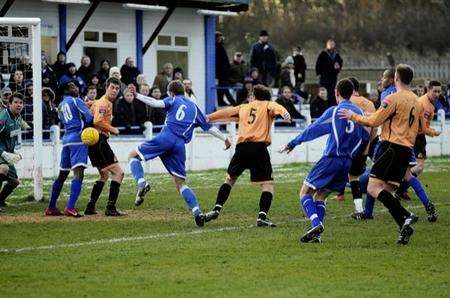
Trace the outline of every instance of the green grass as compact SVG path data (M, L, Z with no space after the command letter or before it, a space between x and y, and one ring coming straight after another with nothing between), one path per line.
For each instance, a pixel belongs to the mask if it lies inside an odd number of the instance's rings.
M393 220L377 203L374 221L355 222L348 216L353 210L351 195L347 192L345 202L339 203L330 198L327 207L326 231L321 245L307 244L299 245L298 238L309 225L300 215L297 195L300 184L311 165L295 164L274 168L276 196L269 216L280 226L273 229L262 229L254 227L258 207L259 189L248 183L248 175L243 176L236 186L219 219L200 229L195 227L192 219L168 175L149 175L153 188L147 201L139 209L133 206L135 190L133 181L127 176L122 188L118 206L129 213L125 218L106 218L102 215L77 219L58 218L46 219L41 215L47 204L27 202L23 198L32 191L31 181L25 181L10 200L11 205L0 215L0 284L0 297L93 296L123 297L200 296L212 297L217 296L369 296L448 297L450 278L450 192L448 188L450 175L450 158L427 160L428 171L421 177L437 207L440 216L437 223L431 224L426 221L425 211L416 198L405 204L419 215L420 219L410 245L403 247L396 245L397 232ZM190 172L188 182L198 196L205 211L213 206L217 190L223 180L225 171ZM88 177L78 207L84 207L95 177ZM58 206L64 206L68 190L66 186ZM99 202L99 209L104 208L107 192L105 191ZM45 181L45 194L49 193L51 181Z

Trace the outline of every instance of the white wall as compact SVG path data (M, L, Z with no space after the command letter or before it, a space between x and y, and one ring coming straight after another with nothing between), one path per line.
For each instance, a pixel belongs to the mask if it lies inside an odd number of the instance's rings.
M196 132L195 136L192 142L187 145L187 157L186 166L188 170L200 170L226 168L232 156L232 151L224 151L222 142L208 134L201 132ZM273 165L300 162L316 162L322 155L326 140L326 136L297 147L291 154L287 155L280 154L276 151L299 133L291 130L277 130L273 135L272 144L269 148ZM110 141L111 146L125 172L129 173L127 159L128 153L145 139L124 139L112 137ZM433 156L450 155L450 123L447 123L441 136L434 138L428 138L427 152L429 156ZM60 148L51 144L46 144L44 147L43 165L44 177L55 177L59 169L59 164ZM24 178L32 178L33 156L33 149L31 145L23 145L20 151L24 159L17 166L19 177ZM163 173L166 171L158 158L146 164L146 172L157 173ZM87 171L88 175L97 173L95 169L91 167ZM233 138L236 136L229 135Z

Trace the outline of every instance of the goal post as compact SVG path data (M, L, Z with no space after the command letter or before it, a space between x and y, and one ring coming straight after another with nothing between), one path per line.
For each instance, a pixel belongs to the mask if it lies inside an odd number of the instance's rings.
M9 26L26 26L31 27L31 40L30 55L32 66L32 71L33 77L32 81L33 85L33 167L34 189L34 199L38 201L43 200L43 157L43 139L42 116L42 97L41 46L41 18L16 18L2 17L0 20L0 25Z

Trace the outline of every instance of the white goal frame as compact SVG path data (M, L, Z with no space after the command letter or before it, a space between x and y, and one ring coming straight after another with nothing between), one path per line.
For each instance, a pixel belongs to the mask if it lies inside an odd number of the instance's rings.
M33 159L34 194L35 201L41 201L43 198L43 164L42 160L43 150L42 111L42 89L41 66L41 18L16 18L2 17L0 20L0 25L6 25L31 26L31 50L30 56L32 65L33 79Z

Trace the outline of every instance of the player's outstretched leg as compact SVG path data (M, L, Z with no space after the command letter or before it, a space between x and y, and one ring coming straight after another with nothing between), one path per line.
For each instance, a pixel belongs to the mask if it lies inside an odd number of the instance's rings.
M260 227L276 227L276 226L267 216L268 213L270 208L273 196L273 184L272 182L268 182L261 185L262 189L262 191L259 204L260 209L259 210L257 221L257 226Z
M184 179L179 177L173 176L177 188L180 194L183 198L191 211L195 221L196 225L200 227L204 226L205 220L205 216L202 212L199 206L197 198L194 192L185 184L185 180Z
M312 242L315 238L320 236L324 229L322 224L317 213L317 209L313 197L314 191L304 184L300 193L300 203L306 215L311 221L311 227L300 239L301 242Z
M359 177L351 176L349 180L350 180L350 185L352 193L353 200L355 208L355 212L351 215L356 219L362 219L363 209L363 203L361 187Z
M47 216L59 216L63 215L63 212L62 212L56 207L57 201L61 192L63 186L65 181L67 178L70 172L69 170L60 170L59 174L56 180L54 181L52 186L52 190L48 207L45 212L46 217Z
M85 210L84 215L93 215L97 214L96 207L96 203L98 200L101 194L105 184L109 177L109 173L107 171L103 171L99 170L100 178L95 182L91 192L90 199L87 205Z
M76 217L74 218L82 217L82 216L75 207L80 194L81 193L82 183L84 176L84 168L83 166L79 166L73 169L74 175L74 177L71 183L71 187L69 199L66 207L64 210L64 214L67 216Z
M112 179L110 184L110 188L108 200L105 212L106 217L107 216L122 216L126 214L120 211L116 208L116 203L120 192L120 188L124 175L124 173L120 167L118 163L117 163L108 170L112 173Z
M150 186L146 181L144 177L144 170L140 159L138 155L134 150L130 154L130 163L129 161L130 170L136 182L137 182L138 188L135 200L135 206L139 206L144 202L145 196L150 190Z
M209 212L208 211L205 215L205 221L208 222L212 220L214 220L218 218L223 207L223 206L229 197L232 188L237 180L237 177L230 177L228 175L225 181L221 186L217 194L216 201L214 208Z
M418 178L412 175L411 175L407 178L409 178L408 182L409 184L413 189L417 196L423 204L428 215L427 219L431 222L435 222L436 221L438 216L434 205L430 199L429 198L423 186Z

